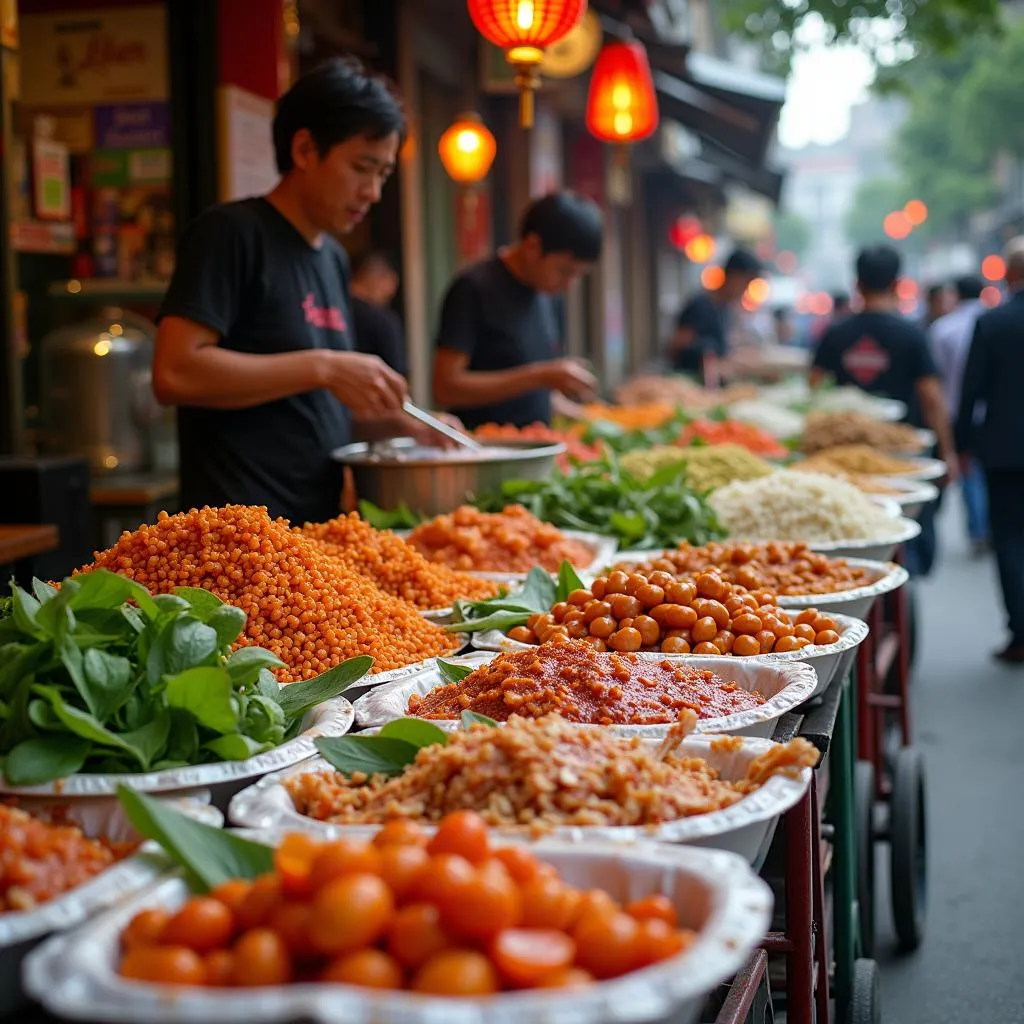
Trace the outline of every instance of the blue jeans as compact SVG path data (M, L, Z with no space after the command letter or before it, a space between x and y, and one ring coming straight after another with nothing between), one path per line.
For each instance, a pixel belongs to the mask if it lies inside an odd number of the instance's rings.
M975 460L970 460L967 471L963 473L960 483L962 496L965 507L969 540L976 542L989 540L988 492L983 470Z
M1024 470L993 470L985 470L988 489L992 544L996 559L999 581L1007 616L1007 622L1014 644L1024 645Z

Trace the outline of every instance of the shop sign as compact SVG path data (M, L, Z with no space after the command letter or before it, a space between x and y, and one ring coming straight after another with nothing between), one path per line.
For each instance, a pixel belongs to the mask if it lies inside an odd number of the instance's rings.
M34 105L96 104L146 100L167 100L168 91L166 14L164 5L147 6L23 16L20 20L21 49L27 58L23 63L22 91L24 102Z
M89 153L95 146L93 110L87 107L26 107L19 104L17 108L18 119L17 123L18 129L22 135L30 136L35 134L33 124L39 118L46 118L52 124L52 137L56 140L64 143L72 154Z
M37 139L32 144L32 176L34 213L38 220L69 220L71 213L69 156L67 146L51 139Z
M101 148L110 149L162 148L170 146L170 107L164 102L116 105L102 105L95 108L96 145Z
M171 177L171 155L169 149L157 149L134 150L96 149L91 158L91 183L94 188L124 188L137 185L167 184Z

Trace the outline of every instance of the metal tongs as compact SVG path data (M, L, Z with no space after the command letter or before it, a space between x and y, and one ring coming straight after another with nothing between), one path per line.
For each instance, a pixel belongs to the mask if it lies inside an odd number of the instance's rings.
M407 400L403 404L403 409L405 413L462 447L472 450L480 450L483 446L473 438L439 419Z

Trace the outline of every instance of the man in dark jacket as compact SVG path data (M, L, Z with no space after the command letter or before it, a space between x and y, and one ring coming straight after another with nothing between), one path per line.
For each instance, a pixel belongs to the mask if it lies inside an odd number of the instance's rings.
M1024 664L1024 442L1024 239L1021 235L1006 247L1006 281L1011 293L1009 301L983 315L977 322L964 374L956 433L958 450L979 461L984 470L989 490L991 536L1011 637L1008 645L996 654L997 659L1012 664Z

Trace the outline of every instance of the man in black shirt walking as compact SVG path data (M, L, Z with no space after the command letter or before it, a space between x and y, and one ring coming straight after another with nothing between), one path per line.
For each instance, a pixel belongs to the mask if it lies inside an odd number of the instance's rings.
M344 473L331 457L332 450L351 441L353 417L371 436L410 432L401 409L407 394L405 380L376 356L354 352L348 286L348 259L332 235L344 235L365 217L394 168L406 121L398 100L385 83L348 61L331 60L302 77L278 102L272 137L281 181L268 195L219 205L198 218L187 230L179 247L176 270L161 311L153 371L154 390L161 403L178 406L181 490L184 507L238 503L260 505L297 523L338 515Z
M951 425L941 382L924 331L898 314L897 286L900 275L900 255L887 245L862 250L856 264L859 290L863 299L863 310L829 327L813 356L811 385L818 386L831 376L839 386L854 385L871 394L898 400L906 404L908 423L930 428L936 435L939 456L946 461L950 480L956 478L957 468ZM934 507L930 504L921 517L922 536L908 548L909 566L917 575L928 575L935 559Z
M555 296L567 290L600 256L603 234L601 210L591 200L569 192L557 192L534 201L523 215L519 240L493 257L469 267L454 279L444 299L436 342L433 379L435 401L457 414L469 429L491 421L523 427L536 422L549 424L552 417L552 394L557 393L577 402L593 395L597 381L580 361L562 356Z
M1009 243L1005 256L1007 281L1012 298L1001 306L982 315L977 322L964 373L956 431L958 447L966 458L979 460L984 470L989 494L990 535L998 567L1000 585L1008 618L1010 641L995 657L1010 664L1024 664L1024 440L1024 293L1024 235Z

